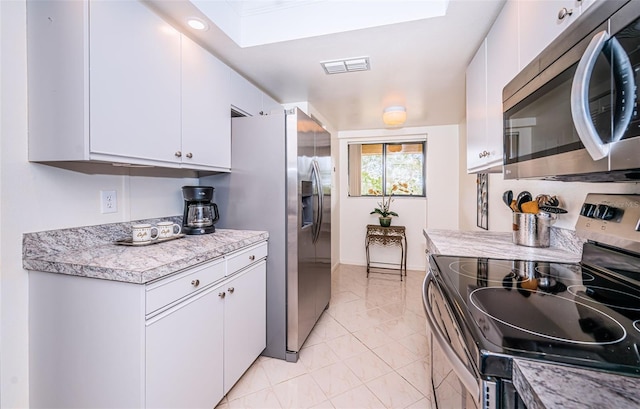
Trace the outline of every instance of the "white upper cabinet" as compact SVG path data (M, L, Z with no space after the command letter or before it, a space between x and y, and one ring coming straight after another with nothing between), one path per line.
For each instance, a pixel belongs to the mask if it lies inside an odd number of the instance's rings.
M234 109L247 116L267 115L271 114L273 110L283 110L282 106L263 92L249 81L233 70L231 76L231 104Z
M486 40L484 40L469 65L466 72L466 113L467 135L467 167L469 172L481 169L486 160L487 113L486 86Z
M577 0L549 0L541 1L519 0L519 18L520 58L520 67L525 67L564 30L578 18L581 12L581 1ZM514 0L508 0L509 3Z
M518 47L517 28L518 2L507 2L497 19L487 37L486 65L487 75L487 126L486 151L489 153L486 158L486 167L501 167L503 160L503 124L502 93L504 86L514 78L519 71L518 58Z
M231 131L230 110L231 92L230 81L231 69L188 37L183 35L182 43L182 162L187 164L191 168L201 167L207 169L213 166L229 171L231 164Z
M229 68L180 33L140 1L33 1L27 1L29 108L29 161L94 161L218 171L230 171L230 107Z
M89 9L89 92L90 137L89 150L91 155L116 156L122 158L176 162L175 152L180 149L180 65L181 43L180 34L139 2L117 2L91 1ZM114 30L114 22L118 23Z

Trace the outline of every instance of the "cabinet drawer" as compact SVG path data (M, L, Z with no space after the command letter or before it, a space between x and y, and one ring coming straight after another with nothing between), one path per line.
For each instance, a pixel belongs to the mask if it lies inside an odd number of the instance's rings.
M231 275L257 261L267 256L267 242L263 242L249 248L238 251L227 256L227 275Z
M153 312L167 305L188 295L196 292L225 277L225 268L224 259L221 258L201 266L191 269L179 274L150 285L147 287L146 296L146 314Z

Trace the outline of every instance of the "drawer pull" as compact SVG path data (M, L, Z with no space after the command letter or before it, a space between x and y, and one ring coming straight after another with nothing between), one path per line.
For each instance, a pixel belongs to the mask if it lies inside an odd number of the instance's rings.
M256 260L255 259L255 255L251 255L250 257L249 255L249 259L252 261Z
M199 279L196 279L191 281L192 286L197 287L198 287L200 283Z
M225 292L222 292L218 294L220 298L225 298L226 294Z
M234 291L235 290L234 287L230 287L229 289L228 287L228 292L232 294Z

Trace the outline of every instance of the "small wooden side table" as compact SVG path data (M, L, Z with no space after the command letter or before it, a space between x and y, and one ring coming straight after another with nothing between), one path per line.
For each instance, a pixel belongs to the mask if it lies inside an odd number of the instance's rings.
M378 244L384 246L399 246L401 250L400 269L399 267L401 282L403 274L406 276L407 242L404 226L395 226L383 227L379 225L375 225L369 224L367 227L365 242L367 269L367 277L368 277L371 269L370 260L370 244ZM375 267L381 269L391 269L393 268Z

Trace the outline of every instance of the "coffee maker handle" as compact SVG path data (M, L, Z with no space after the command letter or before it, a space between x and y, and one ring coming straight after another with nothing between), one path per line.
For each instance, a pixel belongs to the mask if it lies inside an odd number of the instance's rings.
M212 222L214 224L219 220L219 216L218 209L217 205L214 203L212 203L213 208L214 212L214 218Z

